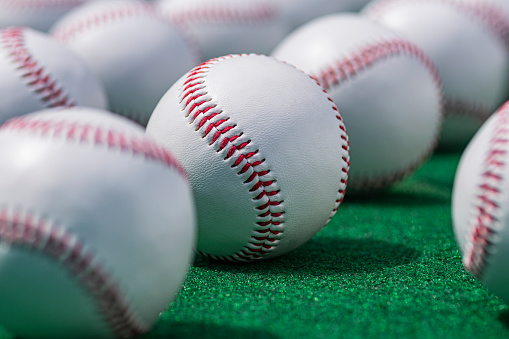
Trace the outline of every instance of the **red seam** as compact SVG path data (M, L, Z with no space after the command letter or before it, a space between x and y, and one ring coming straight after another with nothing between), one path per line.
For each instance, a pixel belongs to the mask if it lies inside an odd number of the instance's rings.
M420 47L404 39L392 39L369 44L361 48L348 57L341 59L313 76L326 90L335 87L341 86L346 82L350 80L360 73L380 62L391 57L401 55L408 55L414 57L418 60L425 66L432 78L433 82L440 94L440 118L439 124L440 126L444 118L445 106L445 100L443 95L441 78L437 69L431 60ZM438 144L440 136L440 129L437 127L434 138L426 150L416 161L405 168L389 175L372 178L365 178L354 183L352 188L361 190L383 188L403 178L409 174L414 172L425 160L429 158Z
M473 16L478 19L480 23L486 27L498 40L502 41L505 46L509 49L509 21L503 13L503 9L493 3L481 2L459 2L452 0L425 0L428 2L433 2L448 5ZM379 1L367 10L366 14L375 17L384 15L385 12L390 11L391 6L394 6L400 3L419 2L425 2L422 0L388 0L384 1Z
M151 17L159 17L156 12L153 4L145 3L132 3L130 4L124 4L123 7L117 7L109 10L105 10L97 14L86 17L81 20L77 20L61 27L57 27L53 33L52 31L52 36L61 41L67 41L87 29L116 20L120 20L128 18L148 16Z
M509 50L509 20L503 13L503 9L493 3L481 2L474 3L470 2L459 2L448 0L427 0L427 2L436 2L450 6L471 16L477 19L480 24L484 27ZM494 111L489 107L483 104L457 100L459 99L449 98L446 103L446 110L447 114L451 114L458 115L480 119L481 123ZM426 2L422 0L387 0L378 2L367 10L366 14L375 18L383 16L388 10L389 12L392 6L396 6L401 3L416 2Z
M464 266L475 276L480 280L484 272L493 244L491 240L497 232L495 225L500 222L495 214L501 207L499 202L502 194L499 188L503 185L504 173L506 167L505 158L507 154L507 147L509 143L507 136L509 133L509 103L505 103L495 114L497 114L497 121L493 122L494 129L488 147L484 161L481 176L481 181L478 186L477 202L474 207L475 215L469 236L466 241L470 240L470 245L466 249L463 258Z
M20 76L26 84L42 102L44 106L48 108L61 106L70 107L75 105L65 93L62 87L57 84L57 80L47 73L42 66L25 46L25 28L21 27L6 28L0 31L0 44L14 65L15 69L20 73Z
M204 104L209 102L203 98L202 90L206 88L205 81L198 81L205 78L209 68L224 60L245 55L228 55L210 60L203 63L188 73L180 97L185 110L185 117L192 117L193 122L200 118L196 131L202 130L202 139L215 130L211 145L215 143L218 152L224 149L228 143L232 145L224 160L228 160L234 157L232 168L238 168L238 176L252 169L253 173L243 183L252 185L247 189L251 192L261 189L260 193L252 200L259 200L267 197L267 201L260 206L255 207L258 217L265 218L270 216L270 220L257 222L257 232L243 249L233 255L223 256L218 256L198 251L202 255L210 258L233 262L240 261L249 261L260 259L276 246L275 239L280 237L283 231L272 230L270 226L280 226L285 223L272 218L280 218L284 215L284 211L274 212L270 210L270 206L280 206L284 201L275 200L281 189L277 188L273 191L266 191L265 187L273 185L276 181L275 179L264 179L263 177L269 174L270 170L263 170L257 171L255 167L261 165L265 160L250 160L259 152L246 152L242 150L250 143L250 140L237 145L233 144L242 134L242 132L229 137L225 136L221 137L225 132L230 132L237 126L226 124L222 129L218 128L227 122L230 118L223 118L214 123L209 121L223 113L222 111L209 113L211 106L200 107ZM332 219L343 199L345 193L350 162L348 153L349 145L343 120L336 106L325 90L315 79L311 78L325 93L340 124L339 128L345 134L342 138L347 155L342 157L344 163L343 174L337 200L329 218L324 226ZM242 160L246 161L245 165L240 168ZM202 127L208 124L206 128Z
M167 18L179 25L193 25L197 23L251 23L265 22L274 19L276 14L276 7L268 2L266 2L258 6L250 5L249 7L243 6L236 6L233 2L230 6L218 5L216 4L213 6L205 4L201 7L186 8L185 10L179 10L176 6L174 10L168 11L165 15Z
M149 330L139 323L120 288L113 278L85 247L76 237L68 233L57 225L29 213L23 215L18 211L10 212L3 208L0 212L0 241L24 250L40 253L64 268L78 283L94 301L98 311L107 322L111 329L118 337L127 338L139 336Z
M134 155L141 155L146 159L159 162L178 171L184 178L188 178L187 173L177 160L162 146L144 137L131 136L119 131L104 129L100 127L82 123L40 119L36 117L26 116L20 116L9 120L0 127L0 130L5 131L30 132L28 133L38 134L42 137L46 137L51 134L55 137L65 138L70 141L87 142L100 146L104 146L110 149L115 149L124 152L129 152Z

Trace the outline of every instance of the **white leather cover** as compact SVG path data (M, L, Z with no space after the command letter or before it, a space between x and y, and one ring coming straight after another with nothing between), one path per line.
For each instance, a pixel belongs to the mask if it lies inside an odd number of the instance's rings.
M156 2L162 15L166 17L189 33L202 53L203 60L235 53L250 53L269 54L277 43L288 33L288 29L282 18L274 1L270 0L161 0Z
M6 28L0 31L0 124L16 116L47 108L57 101L53 100L44 103L43 98L47 92L55 93L61 89L60 98L68 98L67 104L77 105L103 109L107 108L107 100L103 85L86 64L77 56L60 43L47 34L28 28ZM51 91L39 91L44 85L42 80L47 80L46 86L53 81L55 86Z
M0 27L19 26L29 27L41 31L46 31L62 16L74 8L88 1L86 0L0 0Z
M467 269L496 295L509 303L509 291L507 287L509 282L509 271L506 260L509 256L509 215L508 211L509 183L509 109L507 102L484 123L472 139L463 153L456 172L452 195L452 217L454 234Z
M423 48L434 62L442 77L447 107L446 117L440 143L440 147L457 149L464 147L485 119L497 109L508 97L509 86L509 45L503 36L509 32L509 12L495 1L480 0L476 1L468 0L457 1L419 0L404 1L396 0L379 0L369 4L362 13L413 41Z
M326 88L342 114L350 139L352 165L349 178L349 188L366 189L386 187L410 174L426 160L434 147L441 125L442 115L440 82L432 65L426 63L423 56L406 41L389 30L361 15L350 13L340 13L319 18L308 23L288 36L277 46L272 55L276 58L292 64L320 80ZM340 81L326 81L330 76L340 79ZM401 49L391 54L386 51Z
M349 161L347 138L340 116L333 103L319 85L307 75L291 66L266 56L252 54L222 57L197 68L176 82L159 102L147 126L146 133L167 147L181 162L188 172L195 196L198 213L198 251L213 258L246 261L272 257L289 252L309 240L332 218L344 195Z
M54 37L62 42L84 60L103 82L109 99L110 109L114 112L128 117L145 126L151 113L161 97L177 79L199 63L199 55L181 33L173 26L156 15L151 5L138 1L113 0L115 1L98 1L86 4L75 9L64 16L49 30Z
M10 127L11 121L0 130L0 250L0 323L13 333L24 338L97 338L119 336L112 332L111 322L100 311L101 290L107 285L84 284L91 269L99 266L125 301L135 322L145 331L151 328L181 286L193 256L192 249L195 245L195 208L189 183L177 165L170 165L149 153L151 140L146 137L141 127L123 117L104 111L82 108L43 110L26 116ZM87 269L82 270L78 264L71 264L70 257L78 248L91 259ZM61 255L51 255L50 235L63 240L64 249ZM115 312L114 303L105 302L106 310ZM34 230L39 230L44 236L35 236ZM12 227L18 228L19 232L9 231ZM10 233L19 233L16 238Z

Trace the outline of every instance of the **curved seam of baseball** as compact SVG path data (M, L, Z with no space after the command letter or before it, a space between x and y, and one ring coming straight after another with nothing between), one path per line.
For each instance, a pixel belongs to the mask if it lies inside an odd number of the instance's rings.
M202 255L216 259L228 261L249 261L261 258L277 246L282 235L284 227L284 212L283 201L278 196L280 191L269 169L264 166L265 159L261 157L258 150L254 151L248 151L244 149L252 143L242 132L236 133L237 126L227 123L230 117L224 117L223 110L217 110L211 99L206 99L206 78L208 70L219 62L237 56L230 55L212 59L194 68L187 76L179 95L182 108L186 118L190 118L190 124L197 125L195 130L200 133L202 138L213 136L210 145L215 145L217 152L227 152L223 160L232 163L231 167L238 170L236 174L244 178L243 184L248 185L249 192L256 196L252 199L255 204L255 209L257 221L253 230L253 234L247 244L236 253L226 256L218 256L198 251Z
M440 115L435 131L435 135L432 141L423 153L411 164L388 175L371 178L359 178L354 184L353 188L357 189L378 188L383 188L403 178L407 175L411 173L429 158L438 144L442 124L444 116L444 101L441 78L436 68L431 60L418 46L404 39L393 39L391 40L384 40L368 44L360 48L348 57L343 58L313 75L326 90L339 87L348 81L354 79L357 75L382 61L395 56L408 55L417 59L425 66L432 78L433 83L440 94L439 102L440 108Z
M472 17L477 19L478 23L494 36L495 40L502 42L505 48L509 53L509 19L503 14L503 10L494 4L489 4L485 2L473 3L462 3L450 0L426 0L429 2L434 2L450 6L461 12L468 14ZM448 115L475 117L484 120L492 114L493 110L484 104L467 101L460 101L455 98L446 98L445 105ZM419 2L424 2L421 0L386 0L375 2L372 6L367 9L366 14L374 18L380 17L393 6L399 3L409 3L410 1Z
M0 31L0 44L3 48L14 66L15 70L21 73L20 77L24 81L26 86L32 90L34 94L42 103L45 107L49 108L61 106L66 107L74 106L76 104L66 94L63 88L57 84L57 80L52 77L36 59L25 45L25 29L21 27L12 27Z
M3 1L0 5L0 7L5 8L9 8L17 10L22 9L26 10L43 9L59 9L63 8L66 9L70 9L85 2L82 0L73 0L75 1L67 0L60 0L45 1L43 2L35 0L12 0L10 1Z
M0 241L16 248L39 253L62 267L87 293L92 299L98 311L116 336L125 338L138 336L148 331L148 327L140 323L119 285L103 265L98 262L97 258L90 250L86 250L85 245L75 236L69 233L63 228L29 212L24 215L15 211L11 213L3 207L0 211Z
M162 13L179 25L192 25L197 22L202 23L206 22L223 23L243 23L252 24L267 21L274 18L276 11L276 7L266 2L257 6L251 5L245 9L245 6L227 6L216 7L211 5L201 4L205 6L190 8L180 11L176 8L162 9ZM231 5L236 5L232 3Z
M112 21L136 17L159 17L152 4L146 3L129 3L124 5L124 7L117 7L103 11L99 13L94 13L80 20L76 20L65 25L57 26L51 34L54 37L59 41L66 42L75 37L80 33L83 33L86 29L90 29L94 27L98 27Z
M341 136L340 137L344 143L341 147L345 151L346 155L341 156L344 164L341 169L342 173L342 176L340 180L340 187L338 191L338 195L335 202L335 206L332 211L329 217L324 224L322 228L326 226L334 216L339 208L344 199L346 193L346 189L348 184L348 179L350 164L350 146L347 133L345 126L344 121L339 110L333 100L329 95L324 87L320 83L317 79L310 75L299 69L303 73L310 77L321 89L325 95L327 99L331 104L336 118L339 122L339 128L341 132Z
M62 138L71 142L90 143L96 146L103 146L111 150L119 150L124 153L128 152L134 156L138 155L143 156L146 161L155 161L175 170L184 178L188 181L188 176L185 170L175 158L163 147L145 137L140 137L130 136L122 132L81 123L39 119L28 116L20 116L9 120L0 126L0 130L5 131L9 131L26 132L50 138Z
M497 214L501 213L502 199L502 193L500 187L503 187L504 177L504 173L507 165L505 161L508 152L509 140L507 136L509 133L509 103L505 103L497 112L498 116L494 124L494 130L491 137L483 164L481 176L481 181L477 188L478 193L475 197L474 209L474 213L469 235L467 237L467 243L463 260L464 266L475 276L479 279L481 279L492 249L497 241L497 233L501 226L501 222Z

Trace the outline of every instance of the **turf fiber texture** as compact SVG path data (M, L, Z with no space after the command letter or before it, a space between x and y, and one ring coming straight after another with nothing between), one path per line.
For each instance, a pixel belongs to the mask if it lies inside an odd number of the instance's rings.
M143 338L268 338L492 338L509 337L509 308L476 280L463 268L453 232L451 220L451 195L454 176L461 153L437 153L413 175L386 192L368 196L348 195L331 222L310 241L294 251L280 258L248 264L229 264L216 262L197 257L181 290L153 329ZM0 339L11 338L0 330Z

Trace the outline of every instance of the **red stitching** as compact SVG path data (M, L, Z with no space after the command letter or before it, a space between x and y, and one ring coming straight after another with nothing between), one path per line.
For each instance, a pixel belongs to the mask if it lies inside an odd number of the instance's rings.
M373 6L369 7L365 14L374 18L380 17L390 10L392 6L412 1L417 2L436 2L450 6L476 19L484 27L509 50L509 20L505 14L503 9L495 3L485 1L473 2L461 2L450 0L386 0L376 2ZM482 123L493 112L492 108L486 106L480 103L476 103L464 101L460 101L457 99L448 99L446 103L447 114L452 114L478 118Z
M139 322L120 288L113 278L85 247L78 238L59 226L29 212L23 214L17 210L9 211L4 207L0 211L0 241L21 249L40 253L64 268L93 299L99 312L106 321L112 330L118 337L127 338L139 336L149 330Z
M255 209L259 219L254 229L256 233L242 250L234 254L226 256L218 256L198 251L202 255L210 258L228 261L250 261L262 258L278 245L277 240L283 235L284 221L284 201L279 199L278 194L280 190L277 186L277 180L271 177L269 169L263 168L265 160L260 157L258 150L250 151L245 149L252 142L241 133L236 131L236 125L228 124L229 117L217 119L223 112L217 109L215 105L204 98L204 92L206 87L204 79L209 69L219 62L228 59L246 55L228 55L204 62L188 73L180 96L186 118L191 118L191 122L197 122L196 131L201 131L202 139L209 135L213 136L210 145L215 145L217 153L227 148L229 148L224 160L233 160L231 167L238 170L237 175L247 174L252 171L243 184L249 184L249 192L260 192L253 200L257 203ZM328 223L337 210L345 194L349 164L349 157L346 156L342 158L345 163L341 184L335 206L330 217L325 224ZM348 152L348 142L343 121L337 108L331 98L327 96L344 133L343 139L344 143L343 148Z
M198 23L251 23L251 24L273 20L277 12L276 6L268 2L260 4L252 4L248 6L244 5L237 6L237 4L232 3L227 6L218 4L210 5L204 3L202 7L185 8L185 10L179 10L177 6L171 10L165 12L165 16L177 24L182 25L192 25Z
M18 72L20 72L20 76L47 108L62 106L66 107L70 107L75 105L65 93L62 87L58 85L56 80L49 74L44 69L26 47L25 44L25 28L19 27L6 28L0 31L0 45L5 51Z
M505 46L509 48L509 21L505 15L503 9L496 4L491 2L459 2L452 0L387 0L383 1L380 1L368 8L366 12L369 16L378 17L383 16L385 12L390 11L391 6L396 6L401 3L418 2L434 2L451 6L474 17L494 35L496 39L502 41Z
M107 10L105 10L97 14L86 17L81 20L77 20L62 26L58 27L52 32L52 36L58 40L66 42L78 34L86 30L96 26L110 22L110 21L121 20L128 18L148 16L151 17L159 17L155 9L153 4L145 3L130 3L128 4L123 4L123 7L117 7Z
M505 158L507 154L507 147L509 143L507 136L509 133L509 103L506 103L495 113L498 120L493 123L494 129L489 143L482 173L482 179L478 187L479 194L476 197L478 200L474 208L474 215L472 229L468 239L470 242L465 251L463 258L464 266L475 276L480 279L484 272L493 244L492 238L497 234L497 225L501 223L496 215L500 209L499 203L502 193L499 188L503 185L504 175L504 171L506 167Z
M163 147L145 137L130 136L122 132L104 129L98 126L73 122L46 120L28 116L20 116L12 119L0 126L0 130L23 132L28 132L46 137L51 134L55 137L64 138L72 142L85 142L92 143L98 146L104 146L113 150L118 150L142 156L146 159L159 162L169 167L177 170L184 178L188 177L186 172L177 160Z
M444 117L445 101L443 95L441 78L438 71L430 58L416 45L406 40L400 39L395 39L391 40L386 40L366 45L348 57L342 59L327 67L313 76L327 91L333 87L342 86L345 82L350 80L363 71L388 58L400 55L408 55L417 59L427 68L433 82L440 93L440 124ZM383 177L371 178L366 178L349 185L353 188L361 190L365 189L382 188L402 179L409 174L414 172L427 158L429 158L438 144L441 129L437 128L433 139L425 152L412 164L403 169L389 175Z
M86 0L43 0L45 1L37 0L4 0L0 2L0 6L4 8L23 9L33 10L34 9L42 9L65 8L72 8L81 4L83 4Z

